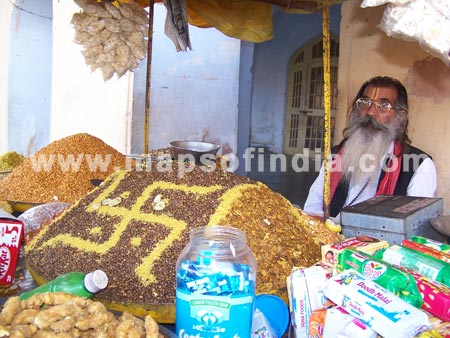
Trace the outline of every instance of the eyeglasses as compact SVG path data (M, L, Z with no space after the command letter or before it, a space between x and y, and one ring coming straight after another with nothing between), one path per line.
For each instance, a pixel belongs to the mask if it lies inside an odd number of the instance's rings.
M387 101L374 101L370 99L366 98L358 98L355 103L357 108L361 111L366 111L370 108L372 104L375 104L375 109L376 107L377 112L383 113L387 113L393 106Z

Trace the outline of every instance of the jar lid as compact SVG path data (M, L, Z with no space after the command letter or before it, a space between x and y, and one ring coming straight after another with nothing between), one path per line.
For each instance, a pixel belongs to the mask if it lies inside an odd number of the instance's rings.
M263 313L270 325L273 330L277 335L277 337L282 337L288 329L289 323L289 311L287 306L283 300L279 297L274 295L268 294L258 294L255 299L255 307Z

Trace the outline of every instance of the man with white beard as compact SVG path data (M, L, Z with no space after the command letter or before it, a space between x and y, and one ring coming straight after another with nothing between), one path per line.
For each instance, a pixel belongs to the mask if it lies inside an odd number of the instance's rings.
M399 81L390 77L383 77L379 76L371 79L364 83L355 97L349 116L348 124L343 133L344 138L342 142L332 149L333 158L330 173L330 216L335 218L339 222L339 213L343 208L363 201L379 195L400 195L426 197L435 197L437 185L437 177L435 165L430 156L421 150L410 145L411 142L407 134L408 118L408 101L406 88ZM311 187L303 209L308 215L323 216L324 212L323 192L324 182L324 169L323 164L319 174Z

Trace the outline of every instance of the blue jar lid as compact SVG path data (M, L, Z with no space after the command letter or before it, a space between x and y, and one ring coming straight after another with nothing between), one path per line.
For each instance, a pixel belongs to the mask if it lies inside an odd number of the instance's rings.
M263 313L277 337L282 337L288 329L289 323L289 311L287 306L283 300L279 297L274 295L268 294L258 294L255 299L255 307Z

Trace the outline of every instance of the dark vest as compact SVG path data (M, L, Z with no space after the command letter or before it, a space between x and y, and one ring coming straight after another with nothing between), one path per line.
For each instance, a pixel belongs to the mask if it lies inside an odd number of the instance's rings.
M414 175L415 171L425 158L431 158L430 156L419 149L409 145L404 145L404 150L402 156L402 167L394 191L394 195L406 196L407 192L407 188L413 175ZM330 206L330 216L335 217L339 214L347 198L349 188L347 183L342 179L339 184L331 201ZM332 154L337 154L342 145L339 145L332 148ZM382 170L378 184L378 186L386 173ZM420 159L416 162L417 157Z

